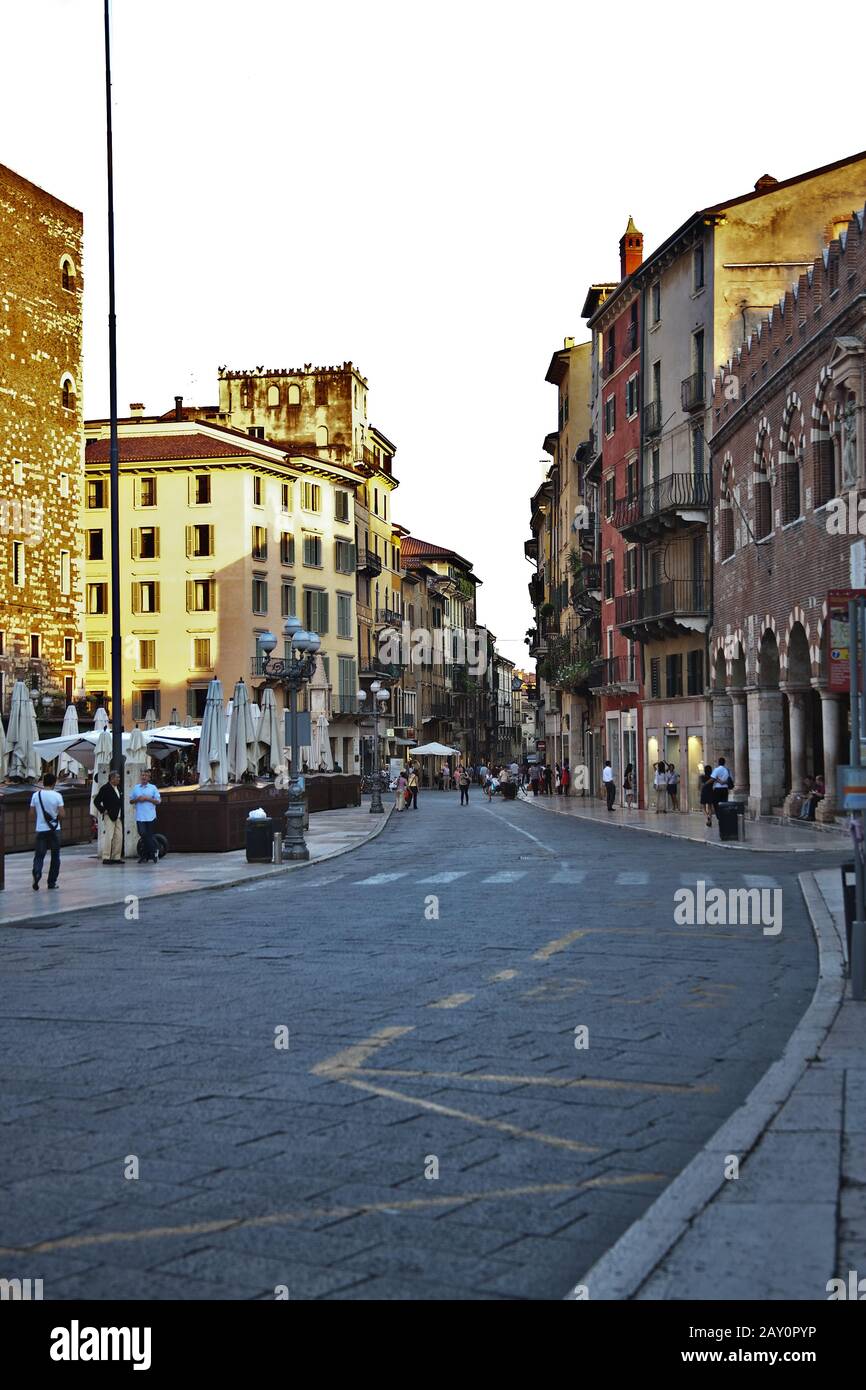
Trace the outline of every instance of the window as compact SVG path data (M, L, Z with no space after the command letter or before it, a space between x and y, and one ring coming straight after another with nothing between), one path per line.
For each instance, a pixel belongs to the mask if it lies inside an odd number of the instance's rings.
M212 578L204 578L202 579L188 579L186 585L186 606L188 612L212 612L216 610L216 581Z
M315 383L315 406L328 406L328 384L326 379L317 376Z
M322 567L322 540L320 536L304 535L303 540L303 565L310 567Z
M287 403L289 407L299 408L301 401L301 394L300 387L297 383L292 383L288 386L287 399Z
M635 374L626 381L625 396L625 401L626 417L631 418L638 413L638 375Z
M660 281L656 280L651 287L651 316L653 325L659 323L661 318L661 290Z
M141 670L152 670L156 669L156 642L152 639L140 639L138 645L138 668Z
M735 538L733 506L726 489L725 493L720 501L719 516L719 556L722 561L733 555L735 547Z
M699 241L695 246L693 252L693 284L695 291L704 287L705 283L704 246L703 241Z
M74 265L70 257L64 256L61 263L61 278L62 288L67 291L72 292L76 289L76 281Z
M355 571L355 550L354 543L338 539L335 542L335 567L338 573L349 574Z
M637 589L637 568L638 552L636 547L631 547L624 552L624 587L626 591L631 591Z
M206 473L204 474L195 474L193 480L193 505L205 505L210 503L212 499L211 486L211 475Z
M280 538L280 561L282 565L290 566L295 564L295 540L293 534L283 532Z
M291 509L291 484L287 483L281 483L281 510L288 513Z
M254 475L253 480L253 505L261 507L263 504L263 481L261 475Z
M335 512L335 519L339 522L348 523L349 519L349 493L341 489L337 489L334 494Z
M656 699L660 698L660 658L654 656L650 661L650 684L651 698Z
M702 695L704 686L703 669L703 651L698 648L687 652L687 693L691 696Z
M666 694L668 698L681 696L683 692L682 661L682 653L674 653L666 656Z
M240 404L242 410L251 409L253 402L253 386L250 379L246 379L241 383L240 392Z
M186 527L186 552L188 557L195 558L212 557L214 553L214 527L210 524L194 524Z
M604 405L604 427L605 435L611 435L615 430L616 419L615 418L616 398L612 395L605 400Z
M304 606L304 624L306 629L322 636L328 633L328 595L326 591L311 589L305 589L303 594Z
M280 391L277 385L273 384L268 387L267 398L267 404L269 408L278 408L280 404Z
M378 489L374 488L374 513L377 517L379 515L378 496L379 498Z
M89 583L86 587L86 610L88 614L106 614L108 610L108 587L106 583Z
M71 637L64 637L64 663L70 663L74 661L74 639Z
M352 635L352 598L351 594L337 593L337 634L338 638L350 639Z
M132 586L132 599L131 606L133 614L154 613L160 612L160 585L158 581L149 580L145 581L133 581Z
M137 504L139 508L149 508L156 507L157 503L157 480L155 476L142 476L138 481L138 502Z
M833 442L829 417L826 410L822 410L817 428L814 432L814 454L813 452L815 507L824 505L835 496L835 462Z
M203 719L207 696L207 687L189 687L187 693L187 713L194 721L199 722Z
M93 479L86 482L86 508L91 509L104 509L106 505L107 485L105 479Z
M295 614L296 608L296 591L295 584L284 582L281 585L281 616L284 618Z
M316 446L323 449L329 445L329 432L327 426L321 425L316 428Z
M615 578L614 559L610 557L604 560L604 596L605 600L609 600L613 599L615 591Z
M74 410L76 405L76 394L74 380L67 374L62 378L61 389L61 397L63 407L70 410Z
M304 480L301 486L301 505L303 510L317 513L321 513L321 488L319 484L314 483Z
M267 528L259 526L252 526L251 554L254 561L266 561L268 552L268 545Z
M206 670L210 669L212 665L211 652L211 639L208 637L193 639L193 669L200 670Z
M791 440L782 456L782 482L783 486L782 505L782 524L789 524L799 518L802 514L802 455L795 440Z
M259 614L266 614L268 609L268 588L267 581L264 577L258 576L254 576L252 582L252 608L254 613Z
M19 486L23 484L24 480L24 465L22 459L12 459L13 484Z
M71 591L71 556L69 550L63 549L60 552L59 580L60 586L60 591L62 595L68 595Z
M612 475L605 478L604 483L604 510L606 518L611 518L614 512L615 500L615 477Z
M98 640L92 640L87 642L88 656L88 670L93 671L105 671L105 657L106 645L104 641Z
M159 689L141 689L132 691L132 717L134 721L142 721L151 710L158 718L160 714L161 699Z
M30 634L30 658L35 660L40 658L40 634Z
M159 529L152 527L133 528L131 535L131 551L133 559L149 560L159 558Z
M691 448L692 468L695 478L704 475L704 433L702 427L698 424L694 424L691 430Z
M61 498L69 498L70 494L69 479L69 474L66 472L61 472L59 476L59 494Z
M638 460L632 460L627 463L626 470L626 498L629 503L636 501L638 490Z
M755 523L755 539L759 540L770 535L772 528L772 502L771 487L765 461L756 467L754 486Z
M257 440L264 440L265 436L265 432L264 427L258 426L252 426L247 429L248 436Z
M338 676L339 706L341 710L350 710L354 709L357 696L357 679L355 658L350 657L338 656Z

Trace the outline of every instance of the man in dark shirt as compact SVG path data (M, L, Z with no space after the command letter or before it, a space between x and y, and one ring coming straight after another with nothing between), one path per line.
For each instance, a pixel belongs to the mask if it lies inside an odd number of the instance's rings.
M99 812L101 820L101 855L103 865L123 864L123 828L121 816L121 799L119 790L120 778L116 771L112 771L107 782L102 786L94 799L94 807Z

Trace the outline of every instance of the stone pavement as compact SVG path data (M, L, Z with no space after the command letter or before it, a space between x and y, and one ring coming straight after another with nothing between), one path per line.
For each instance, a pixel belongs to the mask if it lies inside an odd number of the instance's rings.
M708 829L700 812L669 812L661 814L651 810L626 810L618 804L610 814L603 803L598 800L576 796L534 796L520 792L520 798L538 809L613 826L704 843L715 848L772 852L838 852L847 848L850 842L844 827L816 827L807 823L802 826L763 821L746 821L746 841L721 842L716 822Z
M826 869L800 876L819 947L820 972L815 997L784 1052L741 1106L644 1216L583 1276L570 1298L664 1300L827 1300L835 1278L847 1289L866 1275L866 1003L853 1001L845 973L845 932L840 871ZM731 1158L739 1160L735 1175Z
M6 888L0 891L0 926L65 912L122 903L130 895L146 898L245 883L304 867L302 863L288 863L281 866L247 863L244 850L218 854L170 854L158 864L138 865L136 860L127 860L121 868L102 866L96 844L73 846L63 850L58 889L48 892L44 875L39 892L33 892L31 877L32 853L8 854L5 865ZM393 808L387 803L383 815L374 817L369 812L369 799L360 807L321 812L311 816L306 838L311 862L330 859L361 845L381 832Z

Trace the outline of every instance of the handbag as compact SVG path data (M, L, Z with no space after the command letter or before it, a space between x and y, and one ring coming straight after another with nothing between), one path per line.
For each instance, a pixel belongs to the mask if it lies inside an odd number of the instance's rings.
M49 833L54 834L59 830L59 821L51 816L46 812L42 798L42 794L40 791L37 795L40 808L42 812L43 818L49 827Z

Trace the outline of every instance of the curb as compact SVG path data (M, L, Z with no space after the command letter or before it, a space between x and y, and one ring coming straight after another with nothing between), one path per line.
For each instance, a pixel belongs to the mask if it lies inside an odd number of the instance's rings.
M516 801L553 814L563 814L565 819L576 819L623 830L629 830L659 836L674 841L684 840L714 849L758 853L789 854L816 853L815 847L807 845L800 847L770 847L751 845L747 841L737 842L726 842L706 839L696 835L676 835L641 824L634 824L624 820L612 819L608 822L601 821L595 816L578 812L568 815L556 812L545 805L536 805L538 799L518 796Z
M565 1301L583 1301L587 1292L593 1300L632 1300L694 1221L725 1186L722 1158L729 1153L738 1153L741 1165L763 1136L817 1054L837 1016L845 994L844 964L840 937L811 872L798 876L818 949L818 977L812 1000L790 1037L780 1059L771 1065L744 1101L648 1209L587 1272L565 1297Z
M180 888L156 896L167 899L199 892L212 892L266 880L290 872L313 867L351 852L367 844L381 834L390 819L394 809L392 805L385 808L377 825L362 839L353 844L330 851L314 859L286 863L256 874L251 878L247 875L241 875L217 883L192 885L187 888ZM23 915L3 919L0 928L13 927L17 924L35 920L32 916ZM105 903L100 905L109 908L125 901L122 895L114 902ZM58 905L58 914L78 911L75 907L63 908Z

